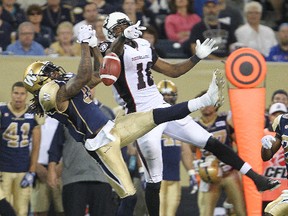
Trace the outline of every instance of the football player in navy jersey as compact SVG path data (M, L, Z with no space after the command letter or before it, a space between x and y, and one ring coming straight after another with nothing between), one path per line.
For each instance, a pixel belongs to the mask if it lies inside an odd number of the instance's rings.
M238 171L226 164L217 160L213 154L203 149L198 149L194 148L193 150L200 154L201 161L206 162L210 160L216 162L210 163L202 164L200 169L200 185L198 195L198 205L200 213L200 216L212 216L215 208L220 197L222 190L224 190L229 202L226 201L224 207L229 206L229 216L234 206L234 213L238 216L246 216L246 210L241 179ZM195 118L196 122L224 144L233 150L236 141L231 112L218 112L218 108L212 106L208 106L200 109L201 115L199 118ZM196 98L206 93L206 91L202 91ZM207 178L211 179L207 183ZM190 157L191 162L192 164L192 157ZM217 173L216 169L219 169ZM215 175L219 175L216 178Z
M121 98L126 102L126 106L128 113L147 111L157 108L171 106L165 103L154 82L151 69L155 71L174 78L181 76L191 70L200 60L205 58L219 47L214 46L216 41L208 38L202 43L197 39L196 54L188 59L175 63L170 63L159 57L148 41L140 37L145 27L140 26L140 21L133 25L126 14L119 12L115 12L108 15L103 25L103 31L109 41L99 45L101 52L106 53L113 52L117 54L121 61L122 70L120 76L114 85ZM163 133L186 143L193 144L200 148L204 148L212 153L222 161L230 165L252 179L256 185L259 191L271 189L277 186L279 182L264 177L254 172L249 164L240 159L234 151L221 143L208 132L196 123L189 116L178 121L173 121L160 125L153 130L137 140L142 161L143 161L146 181L146 203L150 216L159 215L159 194L162 177L163 168L161 152L161 137ZM208 94L204 94L202 102L192 105L198 108L209 105L209 102L204 99ZM216 78L218 80L221 73L215 72ZM215 105L220 106L224 100L220 99L220 103ZM222 84L220 88L225 87Z
M12 85L11 102L0 106L0 132L1 136L0 155L0 169L1 181L0 185L3 190L5 197L12 203L18 216L27 216L32 187L35 179L35 174L39 151L40 143L40 127L38 124L34 115L28 112L28 105L26 105L26 100L28 96L28 93L24 86L24 82L17 82ZM30 154L30 145L32 139L32 151Z
M122 199L118 211L117 215L133 216L135 202L129 202L135 199L135 189L130 177L129 173L121 154L120 148L132 142L157 126L165 122L183 118L206 104L217 105L221 104L224 84L223 75L215 72L207 94L199 98L194 99L169 107L150 110L146 112L139 112L124 116L120 116L113 121L109 120L101 111L99 107L91 101L91 94L90 89L100 82L98 71L102 60L102 56L97 46L97 39L95 33L91 26L84 25L80 28L78 36L78 42L81 43L81 57L77 75L70 73L66 73L62 67L54 65L51 61L44 62L38 61L33 63L28 66L24 73L24 83L27 90L34 95L31 107L32 112L40 114L46 114L58 120L66 126L76 141L84 143L86 148L90 154L98 163L107 177L110 184ZM265 178L264 187L271 187L278 183L272 182L267 183ZM94 54L94 72L93 73L90 51Z
M286 166L287 172L288 170L288 144L287 146L288 140L288 132L287 128L288 122L288 114L282 114L277 117L276 117L273 122L272 127L276 134L275 136L270 135L266 135L261 139L262 145L261 152L261 156L263 161L267 161L271 159L276 152L282 147L284 151L284 155ZM269 203L264 210L265 214L263 215L268 216L274 216L287 215L288 209L288 190L283 190L281 195L275 200Z

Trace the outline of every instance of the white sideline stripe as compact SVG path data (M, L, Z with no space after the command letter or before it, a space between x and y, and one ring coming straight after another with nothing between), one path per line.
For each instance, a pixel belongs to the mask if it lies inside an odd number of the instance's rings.
M118 57L112 56L106 56L103 58L107 59L105 58L116 60L120 62L120 59Z
M118 80L116 79L118 78L112 75L105 74L101 74L100 77L102 80L104 78L113 80L114 81Z

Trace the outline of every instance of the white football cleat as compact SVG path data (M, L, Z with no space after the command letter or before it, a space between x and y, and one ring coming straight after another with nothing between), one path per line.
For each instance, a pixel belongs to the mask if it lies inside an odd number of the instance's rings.
M219 69L217 69L213 72L213 76L212 81L209 86L207 93L211 101L211 105L218 107L222 106L224 102L224 97L223 92L225 84L225 81L223 73L220 72Z

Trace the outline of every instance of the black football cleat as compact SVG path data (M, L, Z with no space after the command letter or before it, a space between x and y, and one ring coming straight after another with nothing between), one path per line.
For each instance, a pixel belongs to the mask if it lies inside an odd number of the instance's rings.
M271 191L275 189L280 186L281 182L280 181L262 176L262 177L261 181L259 178L260 181L257 181L257 183L255 183L258 191L261 192L265 192L263 191L269 190Z

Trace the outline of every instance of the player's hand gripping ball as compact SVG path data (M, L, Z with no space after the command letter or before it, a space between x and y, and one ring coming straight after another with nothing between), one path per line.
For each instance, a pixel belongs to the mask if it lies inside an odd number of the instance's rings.
M100 77L103 83L107 86L109 86L115 83L119 77L121 70L121 63L119 58L115 53L111 52L112 53L108 53L103 59L103 62L101 67L100 70Z

